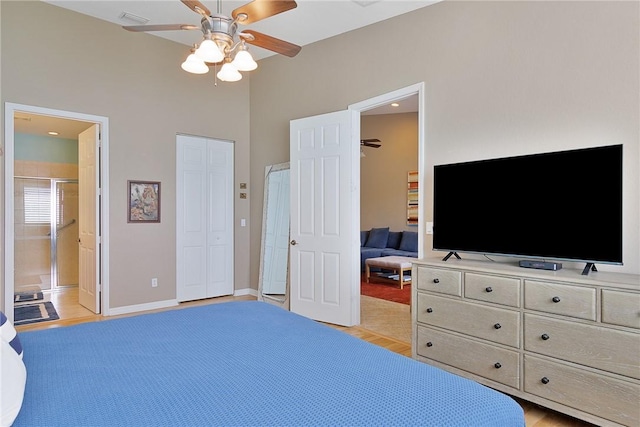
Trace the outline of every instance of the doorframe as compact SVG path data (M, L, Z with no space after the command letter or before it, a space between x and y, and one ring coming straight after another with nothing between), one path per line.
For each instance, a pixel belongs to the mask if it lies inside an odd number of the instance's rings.
M96 192L100 195L99 218L100 235L96 243L100 245L99 263L101 282L97 284L101 293L101 313L104 317L109 315L109 153L109 121L108 117L7 102L5 106L4 129L5 133L4 174L5 183L4 188L4 291L4 312L13 322L14 290L14 241L15 237L14 222L14 155L15 151L14 116L16 112L21 112L89 122L99 125L101 136L99 163L99 173Z
M425 141L425 122L424 107L425 83L421 82L392 91L348 106L349 110L358 112L352 124L352 144L360 149L361 113L365 111L401 100L414 95L418 95L418 186L419 190L418 195L418 258L423 258L424 252L425 215L426 209L424 201L426 152ZM358 215L354 215L352 227L357 236L352 236L352 241L360 242L359 232L360 228L360 174L358 173L354 178L358 193ZM352 294L353 308L357 314L357 324L360 324L360 279L358 274L357 283L352 284L352 289L358 290L356 294ZM352 156L352 170L360 170L360 156ZM358 265L354 267L360 272L360 258L358 258Z
M424 183L425 175L424 171L426 149L425 148L425 136L424 97L425 85L423 81L415 84L362 101L354 104L349 105L348 109L356 111L360 113L368 110L398 101L414 95L418 95L418 186L422 190L418 192L418 257L422 258L424 253L423 242L423 236L425 232L425 209L423 193L425 188ZM353 139L353 144L360 145L360 114L357 114L357 124L354 120L352 131ZM359 155L352 159L352 167L359 169L360 159ZM360 191L360 183L358 174L358 191ZM358 216L357 220L359 225L360 218ZM355 229L359 231L359 227ZM359 237L355 240L359 241Z

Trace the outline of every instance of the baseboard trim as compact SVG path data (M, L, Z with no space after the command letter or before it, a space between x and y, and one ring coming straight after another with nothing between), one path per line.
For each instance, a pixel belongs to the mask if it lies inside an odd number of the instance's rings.
M257 298L258 294L257 290L250 288L245 288L243 289L235 290L233 296L242 296L249 295L253 296Z
M110 308L108 315L109 316L128 314L151 310L161 309L166 308L178 306L178 302L175 298L171 300L159 301L150 303L140 304L120 307L114 308Z

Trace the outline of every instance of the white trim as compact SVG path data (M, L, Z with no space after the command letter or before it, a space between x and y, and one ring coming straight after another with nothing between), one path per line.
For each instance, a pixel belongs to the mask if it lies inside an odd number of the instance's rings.
M126 306L114 308L110 310L110 316L114 316L119 315L135 313L152 310L162 309L179 306L179 302L175 299L170 299L172 300L159 301L148 303Z
M245 288L243 289L235 290L233 294L234 297L250 295L255 297L258 298L258 291L254 289L250 288Z
M101 313L106 316L111 314L109 310L109 121L107 117L6 102L4 127L5 135L5 151L4 160L5 164L4 225L5 229L4 244L4 286L5 290L4 301L4 310L8 318L13 319L14 267L14 195L14 113L23 112L95 123L100 126L101 142L100 168L101 174L101 216L100 221L102 228L99 242L101 246L101 262L102 282L99 286L102 293L101 304Z
M418 163L419 183L418 202L419 206L418 215L418 237L419 241L418 250L418 258L422 258L424 254L423 241L423 237L426 231L425 215L426 209L423 196L425 187L425 166L426 162L425 135L425 112L424 108L425 104L424 97L425 85L423 81L373 98L349 105L348 109L360 112L364 111L388 104L394 101L403 99L413 95L418 95ZM357 134L354 128L354 142L359 148L360 130L360 124L358 121L357 128ZM358 155L353 161L359 165L360 159Z
M357 113L352 122L352 130L353 146L357 153L352 156L352 171L357 172L352 176L353 186L357 188L358 194L353 196L357 201L357 208L354 208L354 228L353 245L359 252L360 240L359 231L360 213L360 158L359 154L360 146L360 113L413 95L418 95L418 176L419 184L418 201L419 205L418 214L418 258L422 258L424 253L425 215L425 206L423 194L425 187L425 122L424 81L412 85L353 104L349 105L348 109ZM353 278L352 289L352 311L357 314L357 324L360 324L360 257L358 257L356 269L358 276Z

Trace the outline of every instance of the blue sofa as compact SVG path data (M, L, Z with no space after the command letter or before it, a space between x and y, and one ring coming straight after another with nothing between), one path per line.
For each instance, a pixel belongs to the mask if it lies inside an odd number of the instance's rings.
M365 259L388 256L418 257L418 234L414 231L403 231L397 232L391 231L387 228L373 228L367 231L361 231L361 271L365 272Z

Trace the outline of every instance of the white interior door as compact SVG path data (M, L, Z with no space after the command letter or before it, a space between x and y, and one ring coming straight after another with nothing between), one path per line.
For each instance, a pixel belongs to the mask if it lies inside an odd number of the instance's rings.
M354 132L359 125L359 112L348 110L295 120L290 122L291 219L290 276L291 286L291 311L321 321L348 326L358 324L360 319L359 276L359 246L359 190L358 186L359 166L359 145Z
M233 143L186 135L177 135L177 209L176 213L177 231L177 301L185 301L233 294Z
M97 164L99 133L99 125L93 125L78 136L79 146L78 160L79 176L79 288L79 303L94 313L100 313L99 271L97 267L99 263L98 230L98 213L97 206L99 206L98 194L96 185L98 181L98 171Z

